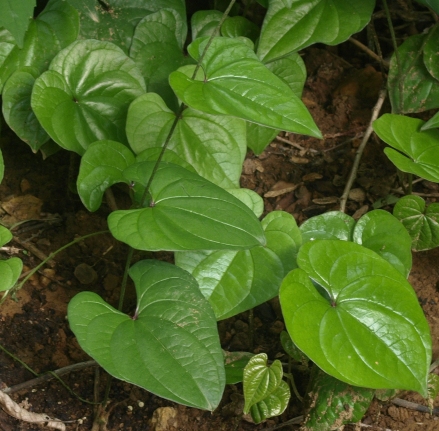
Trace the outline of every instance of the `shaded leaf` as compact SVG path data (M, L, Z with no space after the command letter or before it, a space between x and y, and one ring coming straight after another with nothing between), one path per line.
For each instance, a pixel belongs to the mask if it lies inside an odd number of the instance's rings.
M351 385L375 388L394 388L415 390L425 396L427 392L427 378L431 357L431 340L428 325L415 293L406 278L376 253L355 243L336 240L316 240L305 243L300 249L297 260L300 269L292 270L283 281L280 291L280 300L287 329L293 341L317 366L330 375Z
M224 363L214 316L209 305L199 291L196 281L184 271L166 262L143 260L131 267L129 273L135 284L137 297L137 306L134 316L129 316L113 308L95 293L89 292L81 292L72 299L68 307L68 317L70 325L82 348L108 372L115 377L142 387L159 396L182 404L212 411L220 403L225 383Z
M123 174L124 170L129 166L135 163L135 158L132 152L124 145L114 141L105 140L95 142L90 145L81 159L79 174L77 180L77 189L82 202L89 211L96 211L101 205L103 195L108 187L114 184L121 182L128 183Z
M217 10L201 10L196 12L192 15L191 20L192 40L203 37L207 36L211 36L218 25L222 17L223 13Z
M247 206L219 187L197 175L176 165L161 163L155 174L145 208L116 211L110 214L108 221L109 227L114 237L139 250L204 250L227 249L231 250L251 248L257 245L265 244L265 236L259 221ZM155 164L154 162L141 162L133 165L124 171L124 175L127 180L146 186Z
M389 145L394 148L386 148L384 152L400 171L411 173L434 182L439 182L439 130L434 129L421 131L424 122L421 120L399 115L389 114L385 114L373 123L373 127L378 136Z
M36 5L36 0L0 0L0 8L1 12L0 17L0 26L6 28L14 37L18 47L22 47L25 34L29 24L29 22L33 15L33 10Z
M316 0L305 2L298 0L271 0L263 24L257 53L260 59L266 62L282 57L292 52L296 52L314 43L323 43L329 45L336 45L348 39L351 35L360 31L369 21L375 5L375 0L366 0L359 2L352 2L348 0Z
M245 366L247 365L249 361L254 355L254 354L246 352L232 352L224 351L224 357L226 377L226 384L234 384L239 383L243 381L243 375Z
M228 17L224 22L221 28L221 34L226 37L234 38L239 37L245 37L255 42L259 35L259 28L253 23L244 17L242 16L235 16L233 17Z
M291 358L297 362L304 363L308 362L309 359L306 356L294 343L291 338L287 331L282 331L280 335L280 339L282 346L284 350Z
M285 82L277 77L262 64L258 60L252 49L238 39L232 39L217 37L212 42L201 63L206 77L203 81L193 80L180 71L173 72L170 76L170 84L179 98L190 107L212 114L230 115L273 128L298 133L306 134L321 138L321 134L304 104L291 90ZM199 59L207 43L207 38L195 40L188 48L189 52L195 60Z
M417 251L427 250L439 246L439 203L433 203L426 207L425 200L418 196L412 195L402 197L397 203L394 208L393 213L402 223L409 233L412 240L412 248Z
M7 29L0 27L0 70L2 66L4 61L7 57L15 45L15 41L12 35Z
M41 124L54 141L62 147L82 155L89 144L97 140L110 139L126 144L125 125L128 106L134 99L144 93L145 89L144 79L133 62L114 44L95 40L75 41L67 48L59 52L52 62L49 69L36 80L33 90L31 102L32 108Z

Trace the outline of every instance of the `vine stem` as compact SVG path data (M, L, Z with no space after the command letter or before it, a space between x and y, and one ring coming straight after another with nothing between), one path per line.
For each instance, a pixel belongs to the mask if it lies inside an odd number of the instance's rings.
M181 103L171 127L163 145L160 153L155 164L140 201L140 207L143 207L149 192L151 185L171 139L184 110L186 109L186 105L183 103ZM236 0L231 0L221 19L207 42L200 57L199 58L191 78L193 80L195 80L204 58L213 40L219 32L221 27L231 10Z
M340 211L345 212L348 196L353 184L357 174L358 168L363 152L370 137L373 131L373 122L377 119L386 96L386 89L384 86L380 91L378 99L372 111L371 119L368 127L366 130L361 143L357 150L353 165L347 182L343 193L340 199Z

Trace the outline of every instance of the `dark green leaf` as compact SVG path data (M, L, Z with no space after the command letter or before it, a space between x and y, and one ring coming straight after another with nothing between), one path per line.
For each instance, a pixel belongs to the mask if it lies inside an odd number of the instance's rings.
M113 212L108 219L110 230L115 238L141 250L211 250L226 249L230 250L245 249L265 244L265 236L259 221L249 208L224 190L199 176L176 165L161 163L154 177L145 208ZM141 162L131 166L123 173L126 179L146 186L155 164L151 162Z
M286 83L271 72L258 60L252 49L238 39L233 39L219 37L214 38L202 62L202 66L206 76L203 81L193 80L180 71L173 72L170 76L170 83L179 98L190 107L212 114L219 114L235 116L256 123L277 129L319 137L321 134L305 106L299 98L294 94ZM189 52L195 60L199 59L208 41L206 37L195 41L188 47Z
M355 220L351 217L339 211L332 211L313 217L307 220L299 227L302 234L303 243L318 239L337 239L347 241L352 241L352 237L355 224Z
M293 341L319 368L336 378L352 385L374 388L396 388L419 391L425 397L427 393L427 377L431 359L431 339L428 325L415 293L406 279L389 263L373 251L354 243L336 240L316 240L305 243L299 251L297 262L300 268L290 272L283 282L280 291L280 300L287 329ZM320 286L319 291L310 281Z
M36 0L0 0L0 8L1 12L0 17L0 26L6 28L14 37L19 48L23 47L24 36L28 27L29 22L33 15L33 10L36 5Z
M245 366L247 365L249 361L254 355L254 354L246 352L229 352L225 351L224 354L225 369L226 375L226 384L234 384L239 383L243 381L243 375Z
M324 43L328 45L336 45L346 40L353 34L360 31L369 21L375 5L375 0L365 0L358 2L353 2L349 0L315 0L306 2L295 0L271 0L262 28L258 49L258 55L260 59L266 62L282 57L292 52L296 52L314 43Z
M222 17L223 13L217 10L202 10L194 13L191 18L192 40L203 37L207 36L211 36L218 25Z
M233 17L228 17L223 24L221 28L221 34L226 37L234 38L239 37L245 37L255 42L259 35L259 28L253 23L244 17L240 16L235 16Z
M418 196L412 195L401 198L394 207L394 214L402 223L410 235L412 240L412 248L417 251L427 250L439 246L439 203L432 203L427 208L424 199Z
M15 45L15 41L13 37L9 31L4 28L0 28L0 70L5 60Z
M130 269L129 273L135 284L137 297L137 307L133 316L129 316L113 308L94 292L81 292L72 299L68 307L68 319L81 347L108 372L115 377L142 387L159 396L181 404L209 410L214 410L220 402L225 384L223 356L219 341L215 318L209 305L199 291L196 281L184 271L166 262L144 260L137 263Z

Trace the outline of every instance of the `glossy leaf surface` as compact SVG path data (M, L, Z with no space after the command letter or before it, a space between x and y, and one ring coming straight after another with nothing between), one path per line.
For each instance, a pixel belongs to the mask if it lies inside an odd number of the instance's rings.
M7 57L15 45L15 40L12 35L7 29L0 27L0 70L3 63L4 61Z
M361 420L366 412L374 396L375 391L371 389L351 386L331 376L316 368L312 371L311 378L309 395L309 401L312 406L307 413L303 427L303 431L325 431L339 428L343 425L349 423L355 423Z
M421 120L399 115L385 114L375 121L373 125L375 131L380 138L393 148L385 148L385 153L400 171L411 173L434 182L439 182L439 130L434 129L423 131L420 129L425 123Z
M115 377L142 387L159 396L182 404L212 411L220 403L225 383L223 356L219 341L215 318L209 305L199 291L196 281L184 271L170 264L158 261L139 261L130 269L129 273L135 284L137 297L137 306L134 316L129 316L113 308L94 292L81 292L72 299L68 307L68 319L81 347L108 372Z
M287 329L293 341L317 366L330 375L351 385L375 388L395 388L415 390L426 396L428 371L431 358L431 339L428 325L415 293L406 278L376 253L355 243L336 240L318 240L308 242L301 247L297 260L300 269L292 270L283 281L280 291L280 300Z
M245 400L244 412L245 414L249 412L252 405L264 400L278 388L282 380L283 372L281 363L279 360L275 360L268 368L267 363L267 355L264 353L253 356L250 360L244 370L243 388Z
M218 320L227 318L252 308L276 296L283 278L290 270L296 267L295 258L301 243L300 233L293 217L288 213L277 211L273 211L266 216L262 222L267 242L265 246L259 246L248 250L232 251L228 250L183 252L176 254L176 264L191 273L197 281L203 294L210 302Z
M212 35L214 31L218 25L222 17L223 13L217 10L201 10L196 12L192 15L191 20L192 40L199 38L208 36Z
M21 274L23 266L21 259L17 257L12 257L8 259L0 261L0 275L1 273L0 282L0 291L5 291L10 289L14 286Z
M302 234L303 243L319 239L337 239L345 241L352 241L353 230L355 225L355 220L351 217L339 211L331 211L311 218L307 220L299 227Z
M170 76L170 82L171 86L179 98L189 106L207 113L229 115L277 129L319 137L321 134L308 111L300 99L294 94L286 83L271 72L259 61L251 48L238 39L232 39L217 37L212 42L201 64L206 78L202 81L193 80L180 71L173 72ZM199 59L207 43L207 38L195 40L188 48L189 52L195 60Z
M375 5L375 0L366 0L359 2L354 2L347 0L315 0L306 2L299 0L271 0L263 24L257 53L260 59L266 62L282 57L292 52L296 52L314 43L323 43L329 45L336 45L348 39L351 35L360 31L369 21Z
M259 423L263 421L268 418L281 415L285 410L288 405L290 398L290 390L288 385L285 381L281 381L278 387L269 395L263 400L251 406L250 411L252 418L255 423Z
M77 180L77 189L82 202L89 211L96 211L100 206L102 202L102 198L107 188L114 184L127 181L123 175L124 170L129 166L135 163L135 158L132 152L124 145L114 141L105 140L95 142L90 145L81 159L79 174Z
M145 208L112 212L108 219L109 227L114 237L139 250L187 250L244 249L265 244L265 236L259 221L249 208L224 190L199 176L176 165L161 163L155 175ZM142 162L133 165L124 171L125 179L146 186L154 166L155 162Z
M401 76L399 76L397 62L395 53L392 57L389 70L388 87L389 95L393 111L401 113L410 113L419 112L439 107L439 82L429 72L423 60L422 51L425 42L429 35L415 35L408 38L398 48L398 52L400 60ZM439 32L436 32L435 43L439 43L438 38Z
M410 235L412 240L412 248L417 251L427 250L439 246L439 203L433 203L426 207L426 202L419 196L411 195L402 197L395 206L393 213L402 223Z
M244 121L236 118L221 116L214 116L189 108L182 114L167 148L195 168L197 173L208 180L224 188L239 188L239 181L246 150L246 126ZM159 96L149 92L135 100L130 106L127 121L127 135L131 147L137 154L147 149L160 147L167 137L175 119L175 113L170 110Z
M115 44L94 40L86 40L73 42L69 47L59 52L50 65L50 69L36 80L33 90L31 104L38 119L51 138L62 147L82 155L87 147L94 141L108 139L126 143L125 128L126 117L129 104L137 97L144 93L145 89L144 79L133 62Z
M1 12L0 17L0 26L5 27L14 37L18 46L22 48L24 36L29 24L29 22L33 15L33 10L36 5L36 0L0 0L0 7Z

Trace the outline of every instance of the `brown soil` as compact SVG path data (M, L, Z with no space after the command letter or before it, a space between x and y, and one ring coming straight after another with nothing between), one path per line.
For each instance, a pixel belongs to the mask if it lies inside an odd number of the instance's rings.
M322 141L292 134L275 141L258 158L250 152L245 164L241 184L264 196L266 213L279 208L292 213L299 223L314 215L338 208L338 199L341 195L363 132L367 126L382 80L381 74L368 64L364 56L349 45L348 50L356 59L355 67L339 57L334 49L309 48L304 55L309 74L303 98L325 137ZM115 305L127 249L106 233L80 242L57 255L52 266L44 266L13 298L9 298L0 308L0 344L39 374L91 359L79 347L65 319L67 303L80 290L93 290ZM47 255L80 236L106 229L106 216L110 213L105 203L97 213L90 214L82 206L77 196L69 190L69 182L74 180L75 159L63 151L43 161L6 130L0 144L5 159L6 175L0 189L4 223L31 218L38 219L18 226L13 232L18 239L10 244L19 249L10 251L21 257L29 270L40 263L34 248ZM238 431L267 429L302 414L300 401L293 398L287 413L257 426L241 418L242 406L240 385L227 387L222 403L213 414L173 404L129 384L113 380L107 414L106 430L155 430L152 418L169 418L167 430L197 431L234 430ZM271 359L284 356L277 336L284 327L277 302L274 300L255 308L254 340L249 339L248 312L219 323L223 348L267 353ZM383 145L374 137L366 149L347 208L348 213L357 217L376 206L391 210L384 200L400 186L393 166L382 153ZM68 430L86 431L92 429L95 406L83 402L68 392L56 379L12 393L13 399L29 410L47 414L65 421ZM439 357L439 249L415 254L410 280L416 291L431 328L434 360ZM438 417L375 400L362 422L376 430L386 428L403 431L439 429ZM89 367L63 376L65 383L79 396L87 400L102 399L107 377L98 367ZM0 352L0 376L3 389L26 382L35 376L4 352ZM39 430L46 427L18 421L0 410L0 430ZM437 193L437 185L425 182L416 183L416 192ZM299 373L297 377L299 393L305 393L306 376ZM426 404L417 394L401 394L404 399ZM84 263L91 274L83 275L90 284L81 284L79 271L84 268ZM135 301L132 285L125 306L130 307ZM124 192L115 188L116 200L124 200ZM138 253L136 259L144 258L146 254ZM282 429L298 429L295 424ZM169 259L167 255L154 256Z

